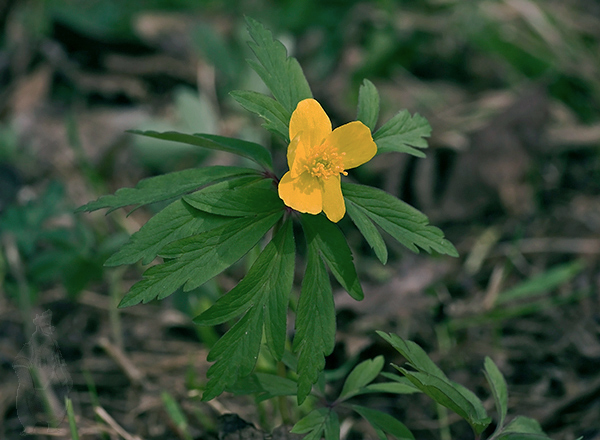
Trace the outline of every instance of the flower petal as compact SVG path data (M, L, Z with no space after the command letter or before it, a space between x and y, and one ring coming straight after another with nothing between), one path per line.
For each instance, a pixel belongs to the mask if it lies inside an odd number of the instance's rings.
M372 138L370 129L360 121L354 121L337 128L329 135L326 141L328 144L337 149L339 153L346 153L343 161L344 169L350 169L361 165L367 162L373 158L377 151L377 147Z
M295 138L300 132L303 132L303 143L310 148L321 145L325 139L332 131L331 121L319 103L313 99L306 99L299 102L291 117L289 127L289 135L291 140Z
M330 221L331 221L336 223L344 217L346 211L344 199L342 194L339 174L338 174L327 179L322 179L321 182L323 190L322 197L323 210Z
M291 172L287 172L282 178L279 183L278 188L279 197L284 201L285 205L297 211L305 213L316 214L320 213L323 207L321 186L318 179L306 172L301 174L297 178L292 177Z

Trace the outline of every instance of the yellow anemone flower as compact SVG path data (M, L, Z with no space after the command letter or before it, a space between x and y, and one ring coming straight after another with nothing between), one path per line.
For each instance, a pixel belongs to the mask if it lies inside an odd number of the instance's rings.
M287 155L289 170L282 178L278 187L279 196L288 207L303 213L318 214L323 210L330 221L337 222L344 217L346 209L341 190L340 174L348 175L345 170L357 167L367 162L375 156L377 147L372 138L370 129L358 120L339 127L332 131L331 121L319 103L313 99L305 99L298 103L297 107L292 114L289 126L289 134L291 141L288 148Z

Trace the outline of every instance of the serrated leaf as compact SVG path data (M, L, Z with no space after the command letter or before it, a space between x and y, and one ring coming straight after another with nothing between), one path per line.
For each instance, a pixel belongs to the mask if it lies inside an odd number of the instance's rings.
M307 264L296 313L296 333L293 343L293 350L299 353L297 370L298 376L298 404L302 403L311 391L312 385L317 381L319 373L324 369L326 356L332 353L335 342L335 312L332 291L328 276L317 246L314 240L308 243L308 251Z
M286 316L289 294L292 289L295 253L292 226L292 222L288 220L261 253L244 278L228 293L222 297L211 308L193 320L200 325L217 325L243 313L247 313L212 347L207 360L216 362L208 370L209 381L203 396L203 400L209 400L217 396L241 378L251 373L259 353L264 324L267 344L278 361L283 356L286 327Z
M203 168L189 169L144 179L139 182L134 188L121 188L113 195L105 195L78 208L75 212L88 211L93 211L104 208L110 208L108 213L125 206L132 205L141 206L177 197L209 184L225 179L248 175L258 175L259 171L248 168L217 166Z
M418 253L417 245L428 252L434 251L452 256L458 256L456 249L448 240L444 239L443 233L439 228L429 225L428 219L424 214L402 201L380 189L362 185L343 183L342 189L345 199L355 204L357 208L389 234L412 251Z
M376 430L380 430L388 433L401 440L414 440L414 437L410 430L401 422L389 414L376 410L357 405L352 405L352 409L355 411L371 424Z
M376 227L366 214L352 202L350 200L346 200L346 208L349 215L352 220L371 247L382 264L387 264L388 254L387 248L383 239Z
M105 266L115 266L135 263L141 259L144 264L149 264L157 255L161 249L169 243L182 238L198 234L223 225L232 219L211 214L194 209L189 205L180 199L170 204L155 215L138 231L131 236L130 240L105 262Z
M228 387L227 391L234 393L236 395L244 395L253 394L257 403L269 399L279 396L295 396L297 393L297 383L291 379L272 374L264 373L253 373L236 381L234 385Z
M173 260L149 268L144 274L142 280L135 284L121 302L118 307L126 307L142 302L146 303L155 298L162 299L169 295L182 286L187 291L198 287L237 261L252 248L281 217L284 212L278 212L262 216L235 218L222 227L215 228L200 234L178 240L171 243L161 250L160 255Z
M311 433L303 438L306 440L309 436L314 439L320 439L325 429L325 425L331 411L329 408L319 408L312 411L307 415L295 424L290 433L300 434Z
M431 133L431 127L426 119L418 114L416 114L411 118L410 113L406 110L402 110L389 120L378 130L374 133L373 138L377 146L377 154L392 152L396 152L407 153L419 157L425 157L424 153L418 149L427 148L428 145L425 137L429 137Z
M266 169L272 169L272 160L271 155L267 149L260 145L252 142L210 134L188 134L171 131L165 132L134 130L130 130L127 132L153 138L192 145L209 149L223 151L238 155L249 159Z
M264 322L267 343L274 357L279 361L283 355L285 338L286 315L289 297L293 282L295 254L295 248L292 227L292 221L288 220L261 253L244 278L230 292L218 299L213 306L193 320L197 325L213 326L223 323L245 312L251 308L265 308Z
M262 307L251 307L245 315L224 335L216 342L206 359L210 362L216 361L207 371L208 382L202 397L203 401L211 400L219 395L240 377L246 376L252 372L257 361L262 335L261 329L264 311Z
M271 32L263 27L260 23L248 17L246 20L249 33L254 42L249 42L249 45L259 61L249 60L250 65L262 79L275 98L290 115L295 109L298 103L303 99L312 98L311 90L299 64L295 58L287 56L287 51L281 42L274 40Z
M227 181L219 183L185 196L184 200L196 209L218 215L238 217L273 212L284 207L283 202L279 197L271 179L249 179L241 184L242 178L235 181Z
M363 122L373 133L378 120L380 108L380 98L377 89L372 82L367 79L364 79L362 84L359 89L357 120Z
M261 93L250 91L243 91L239 90L230 92L230 95L245 109L261 117L265 121L263 127L271 132L280 136L289 143L289 122L291 117L291 113L285 110L281 104L272 98Z
M375 358L366 360L357 365L350 373L347 378L338 399L340 401L346 400L351 397L359 393L360 389L364 387L374 380L381 371L384 364L384 356L378 356Z
M508 396L507 385L503 375L495 364L492 359L486 356L484 363L484 373L487 381L491 389L497 411L499 415L499 418L497 431L501 429L504 424L504 421L507 413L508 405Z
M336 279L349 294L353 298L360 301L364 298L364 293L356 272L351 251L343 234L337 226L328 220L322 215L317 215L303 214L301 218L302 224L305 234L307 243L314 245L321 255L332 273Z

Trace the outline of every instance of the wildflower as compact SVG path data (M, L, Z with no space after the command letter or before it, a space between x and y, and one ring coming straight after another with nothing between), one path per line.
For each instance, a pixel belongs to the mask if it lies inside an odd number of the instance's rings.
M324 211L329 220L337 222L344 216L346 210L340 183L341 174L347 175L346 169L357 167L369 161L376 154L377 148L372 138L370 129L358 120L339 127L332 131L330 119L317 101L313 99L305 99L299 103L291 117L289 128L290 142L287 153L289 171L282 177L278 188L279 196L287 206L301 212L315 214Z

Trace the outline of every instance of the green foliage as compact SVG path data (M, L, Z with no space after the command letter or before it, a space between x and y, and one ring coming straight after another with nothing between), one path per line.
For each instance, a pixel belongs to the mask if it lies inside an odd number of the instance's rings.
M359 90L358 106L357 115L357 119L365 124L373 132L378 121L380 106L380 99L378 91L371 81L365 79Z
M130 130L131 133L146 136L153 138L187 144L209 149L224 151L244 157L253 161L265 169L272 169L272 159L270 153L262 146L252 142L215 135L207 134L189 134L174 132L166 132L162 133L151 131Z
M434 250L444 255L459 256L453 245L443 237L443 232L437 228L429 225L427 217L419 211L391 195L381 190L363 185L344 183L342 187L344 196L348 204L353 204L355 208L405 246L413 251L418 252L417 245L428 252ZM369 242L373 247L378 246L377 241ZM355 214L351 217L356 221ZM365 222L364 218L360 220Z
M135 283L118 306L125 307L167 297L180 288L187 292L197 288L229 267L258 245L266 234L274 227L273 237L261 252L239 284L193 320L200 326L215 326L239 318L211 348L208 360L215 363L210 367L203 399L208 401L228 389L240 393L255 393L260 399L294 394L300 404L310 395L325 366L325 357L334 351L336 316L328 270L353 299L362 300L364 295L347 241L340 229L323 215L298 214L284 205L277 192L278 176L272 171L273 161L270 152L260 144L209 134L187 134L175 132L131 131L140 136L235 154L255 162L263 171L240 167L207 167L176 172L143 180L134 188L126 188L82 206L78 211L91 211L103 208L112 210L130 205L135 207L170 200L169 204L148 221L105 265L114 266L142 261L146 265L159 256L163 261L145 270L141 281ZM284 46L256 21L247 19L248 30L253 41L250 45L258 61L250 61L250 65L264 81L274 98L254 92L236 91L231 94L241 105L265 119L265 128L287 140L289 120L299 101L313 96L297 60L288 56ZM429 226L426 216L385 192L360 185L346 184L342 187L350 216L382 262L387 263L387 249L376 225L415 252L418 248L456 256L456 251L439 229ZM419 386L393 377L386 383L372 383L383 367L383 357L360 364L351 372L337 401L341 403L359 394L382 392L405 394L418 392ZM419 117L404 117L404 112L385 124L376 134L381 150L413 152L409 146L424 148L428 128ZM296 257L293 219L299 218L307 245L307 261L297 306L292 352L286 351L286 325ZM335 412L317 410L296 428L314 437L338 438L339 420ZM358 118L374 131L379 115L379 95L374 85L366 79L359 92ZM281 361L297 374L294 378L274 376L261 372L253 374L264 341L274 361ZM389 421L389 416L363 409L356 409L379 431L411 438L401 424Z
M134 188L121 188L113 195L102 196L97 200L77 208L76 212L87 211L93 211L109 207L108 213L125 206L134 205L138 208L144 205L175 198L200 187L225 179L247 175L258 175L258 172L250 168L222 167L215 166L206 168L190 169L149 178L141 180Z
M211 326L223 323L241 314L246 314L217 343L210 352L208 360L215 362L208 371L209 381L202 400L209 400L218 395L239 378L251 374L259 352L263 326L267 344L273 356L278 360L283 356L285 339L288 298L293 284L294 260L295 252L291 221L286 221L274 238L265 248L242 281L226 295L222 297L208 310L193 320L198 324Z
M418 114L414 114L413 118L407 110L403 110L387 121L379 130L374 133L373 138L377 145L379 154L394 152L408 153L417 157L426 157L420 149L427 148L428 144L425 138L430 136L431 132L431 128L427 120Z
M297 60L287 56L287 51L281 42L274 40L271 32L266 29L258 22L248 17L247 22L249 34L254 41L249 44L259 62L248 60L251 67L260 77L276 99L290 116L300 101L312 97L310 87Z
M289 132L288 127L291 114L284 109L279 102L270 97L260 93L251 91L241 91L232 91L230 94L242 107L251 112L256 114L265 120L263 127L273 133L282 137L283 141L289 141Z
M317 242L313 240L308 242L308 249L307 264L296 314L296 334L294 338L293 351L299 352L297 372L298 376L298 404L302 403L308 395L320 372L325 368L325 357L333 351L335 340L335 311L331 287Z

